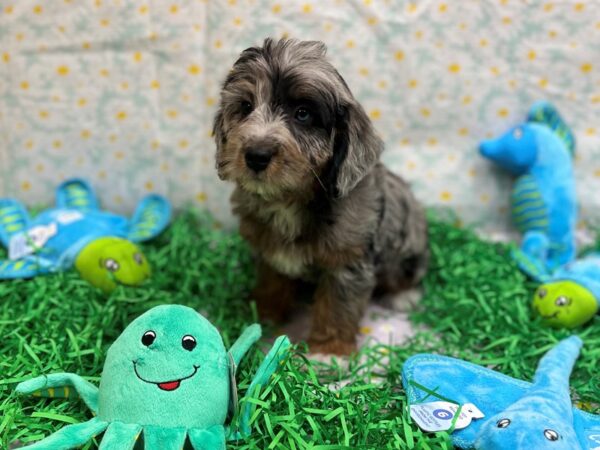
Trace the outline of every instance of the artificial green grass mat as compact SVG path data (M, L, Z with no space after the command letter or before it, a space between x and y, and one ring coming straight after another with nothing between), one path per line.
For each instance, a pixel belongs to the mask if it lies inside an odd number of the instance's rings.
M530 380L541 356L570 331L545 329L537 319L532 319L529 304L535 285L522 275L507 254L507 245L483 242L471 232L435 219L430 221L432 264L424 283L425 297L412 320L427 327L401 348L380 345L363 349L346 367L308 362L300 345L267 388L251 400L257 407L253 417L253 434L248 440L227 444L230 449L393 449L397 448L452 449L447 433L424 434L412 423L406 410L407 402L401 383L402 362L417 352L436 352L473 361L517 378ZM254 280L253 262L247 247L237 234L220 231L208 216L190 211L179 215L167 232L144 249L154 269L152 279L140 288L120 288L107 298L78 278L74 272L21 281L0 282L0 448L4 449L17 440L24 444L42 438L68 424L88 420L92 415L79 400L49 400L15 396L13 391L15 384L32 376L57 372L74 372L97 384L107 348L133 318L151 307L163 303L181 303L203 311L220 330L229 346L244 327L257 319L254 310L245 300ZM578 331L585 344L571 379L573 398L590 411L599 412L600 380L596 369L600 354L600 322L597 318L592 324ZM256 350L241 364L238 381L241 392L245 391L263 354ZM96 449L98 440L83 447Z

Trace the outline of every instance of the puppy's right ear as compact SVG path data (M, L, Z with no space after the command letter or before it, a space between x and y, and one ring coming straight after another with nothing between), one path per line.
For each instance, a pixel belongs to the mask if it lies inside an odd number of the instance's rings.
M324 58L327 52L327 48L325 44L321 41L296 41L290 40L293 42L297 42L298 50L299 55L303 57L308 57L316 59Z

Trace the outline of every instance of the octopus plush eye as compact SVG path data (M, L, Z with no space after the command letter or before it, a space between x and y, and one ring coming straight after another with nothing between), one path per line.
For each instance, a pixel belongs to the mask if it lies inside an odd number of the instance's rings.
M555 300L555 304L558 306L565 306L569 304L569 300L564 296L560 296Z
M513 135L514 139L518 140L522 138L523 132L521 128L517 128L513 131Z
M540 288L537 293L540 298L544 298L545 297L547 293L546 289L542 288Z
M192 351L196 346L197 345L196 340L193 336L189 335L187 335L182 338L182 346L185 350Z
M107 270L111 272L116 272L120 267L119 263L115 260L111 258L109 258L104 261L104 265Z
M142 337L141 341L143 345L148 347L149 346L153 343L156 337L156 333L154 331L150 330L146 331Z
M544 437L550 441L557 441L559 438L560 437L558 433L554 430L550 429L546 429L544 432Z
M141 253L135 253L133 257L136 262L138 265L142 265L143 263L143 257Z
M498 428L507 428L510 424L511 423L510 419L504 418L506 419L500 419L496 424Z

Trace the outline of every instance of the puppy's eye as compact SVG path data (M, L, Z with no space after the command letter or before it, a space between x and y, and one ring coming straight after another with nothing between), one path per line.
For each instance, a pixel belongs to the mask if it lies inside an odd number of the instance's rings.
M242 101L240 104L240 110L243 116L245 117L249 115L253 110L253 106L250 102L246 101Z
M294 116L297 121L303 124L310 124L312 120L313 117L310 111L305 107L300 107L296 109Z

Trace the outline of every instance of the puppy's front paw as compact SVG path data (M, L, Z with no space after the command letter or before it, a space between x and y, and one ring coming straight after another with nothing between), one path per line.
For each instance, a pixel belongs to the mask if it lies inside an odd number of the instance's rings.
M308 342L310 353L315 354L317 353L330 355L347 356L357 351L356 340L350 342L338 339L332 339L325 341L316 341L309 338Z
M390 306L394 311L403 313L407 313L415 309L423 296L423 290L419 287L411 287L413 288L406 289L398 293L389 299Z

